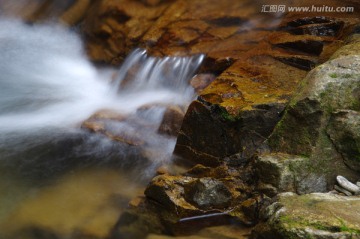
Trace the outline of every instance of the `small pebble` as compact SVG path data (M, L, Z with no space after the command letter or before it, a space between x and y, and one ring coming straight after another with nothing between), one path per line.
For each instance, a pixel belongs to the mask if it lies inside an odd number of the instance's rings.
M356 194L360 193L360 189L359 186L356 185L348 181L345 177L341 176L337 176L336 179L338 183L342 188L346 189L346 190Z
M347 196L352 196L352 193L348 191L343 188L338 186L339 185L335 185L334 188L335 190L346 195Z

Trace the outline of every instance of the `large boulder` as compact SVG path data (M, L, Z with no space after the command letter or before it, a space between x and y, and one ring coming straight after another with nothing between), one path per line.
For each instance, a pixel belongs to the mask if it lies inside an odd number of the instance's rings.
M328 190L334 185L335 176L339 174L347 177L351 180L355 180L359 177L358 144L358 114L360 102L359 94L360 84L359 72L360 60L360 44L357 40L360 36L355 34L351 43L339 50L331 60L311 71L302 83L298 93L291 101L282 120L277 124L275 130L266 142L273 154L283 153L287 154L286 160L282 160L282 165L291 165L301 156L303 163L292 176L297 177L301 174L300 179L296 180L299 187L307 187L307 190L299 192L316 192ZM259 158L260 162L267 157L264 153ZM307 186L302 184L308 181L315 181ZM269 182L271 185L271 181L263 180L263 183ZM352 52L348 52L351 46Z
M279 194L275 201L262 211L262 216L263 222L257 225L253 231L251 237L253 239L278 239L301 238L332 239L351 239L360 238L360 214L356 212L360 205L360 197L349 197L336 195L327 193L327 194L316 193L299 196L295 194L287 193Z
M350 168L360 173L360 112L356 111L348 110L341 110L343 111L334 112L331 117L329 125L327 129L327 133L340 154L342 155L345 164Z

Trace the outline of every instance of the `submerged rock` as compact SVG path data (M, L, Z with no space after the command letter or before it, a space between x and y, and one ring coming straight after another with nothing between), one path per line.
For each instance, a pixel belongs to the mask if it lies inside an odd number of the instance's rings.
M37 226L29 226L20 230L11 237L11 239L21 239L25 238L32 239L58 239L62 236L52 230L45 227Z
M255 227L250 238L255 239L278 239L299 238L338 239L349 239L360 238L360 213L355 213L360 204L360 197L348 197L331 194L325 194L317 193L299 196L291 193L279 194L273 203L264 210L263 217L263 222Z
M140 146L145 144L145 142L139 134L138 132L134 131L129 132L125 129L122 129L127 123L129 116L126 116L113 111L105 110L97 112L88 119L82 123L81 127L90 131L96 133L102 134L112 140L120 142L126 144L130 146ZM140 121L138 121L138 125L141 126Z

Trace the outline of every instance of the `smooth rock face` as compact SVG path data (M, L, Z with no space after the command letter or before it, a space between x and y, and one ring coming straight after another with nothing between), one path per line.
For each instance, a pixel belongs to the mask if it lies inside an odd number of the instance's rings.
M316 193L299 196L294 194L285 193L279 194L275 202L266 208L263 215L263 222L256 226L251 236L252 239L276 239L303 238L332 239L349 239L360 238L360 214L357 212L360 205L360 197L349 197L330 194L326 194Z
M327 191L327 183L325 177L317 172L316 168L309 167L308 158L304 157L284 154L279 153L277 154L268 154L260 155L256 158L254 166L256 174L258 177L258 182L257 189L269 196L274 196L279 193L288 191L295 192L302 194L314 192L323 192Z
M345 189L355 194L359 194L360 190L360 188L356 185L350 182L345 178L341 176L337 176L336 179L339 185Z

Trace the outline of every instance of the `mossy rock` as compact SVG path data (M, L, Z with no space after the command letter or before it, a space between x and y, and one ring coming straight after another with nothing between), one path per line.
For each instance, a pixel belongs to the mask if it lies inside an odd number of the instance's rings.
M279 194L276 201L266 209L267 213L265 213L264 221L256 227L251 237L253 239L260 239L265 238L270 239L274 238L281 239L303 238L310 239L344 239L349 239L360 238L360 214L355 212L360 206L360 197L349 197L330 194L317 193L298 196L298 195L289 193Z

